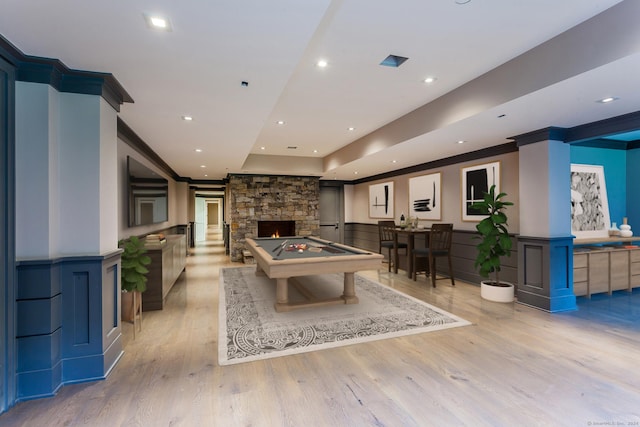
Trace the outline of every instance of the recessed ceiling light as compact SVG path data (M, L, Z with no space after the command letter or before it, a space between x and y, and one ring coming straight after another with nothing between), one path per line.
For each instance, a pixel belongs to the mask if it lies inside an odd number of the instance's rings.
M355 127L350 127L349 126L348 131L354 131L355 129Z
M462 144L466 142L463 140L458 140L457 142L458 144Z
M204 150L198 148L193 151L200 153Z
M277 124L280 125L284 125L285 123L285 121L281 120L277 121Z
M154 15L144 14L145 20L149 28L157 30L165 31L169 32L172 30L170 21L166 18L158 15Z
M354 174L357 175L358 173L358 171L355 171Z
M182 119L185 121L193 121L193 117L192 116L188 116L184 115L186 116L182 116Z
M396 162L397 164L397 160L392 160L391 162L395 164Z
M430 84L431 83L435 82L436 80L436 78L434 77L428 77L424 79L424 83Z
M267 148L263 146L260 147L261 150L265 150Z
M614 97L608 97L601 99L596 101L596 102L601 103L609 103L617 100L620 98Z
M203 168L207 167L204 165L199 166L202 168Z
M204 174L204 177L208 177L208 174Z
M321 59L316 62L316 66L320 68L324 68L327 67L328 63L326 60Z
M319 150L315 149L314 148L313 153L318 153L318 151Z

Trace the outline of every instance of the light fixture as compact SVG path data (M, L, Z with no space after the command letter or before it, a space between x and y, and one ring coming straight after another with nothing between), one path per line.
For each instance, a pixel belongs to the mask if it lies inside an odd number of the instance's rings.
M354 175L357 175L358 173L358 171L356 171L355 170Z
M459 140L458 139L457 144L462 144L466 142L463 140Z
M280 125L284 125L285 123L285 121L281 120L277 121L277 124Z
M324 68L327 67L328 63L326 60L321 59L316 62L316 66L320 68Z
M261 150L265 150L267 148L265 146L261 146L260 148Z
M618 97L608 97L601 99L596 101L596 102L601 103L609 103L615 101L619 99Z
M200 153L204 150L197 148L193 151Z
M182 118L182 120L187 121L193 121L193 117L191 116L183 115Z
M203 168L207 167L204 165L199 166L202 168Z
M349 126L348 131L354 131L355 129L355 127L350 127Z
M395 164L396 162L397 164L397 160L392 160L391 162Z
M157 15L144 14L144 18L146 22L148 27L155 30L170 32L172 31L171 23L167 18Z
M314 148L313 153L318 153L318 151L319 150L315 149Z
M429 76L431 77L427 77L422 81L425 83L430 84L436 81L436 79L437 78Z

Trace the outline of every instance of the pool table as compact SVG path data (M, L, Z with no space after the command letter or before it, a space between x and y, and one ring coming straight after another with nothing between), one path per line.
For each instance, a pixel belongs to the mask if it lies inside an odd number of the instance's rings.
M256 261L256 275L265 274L272 279L276 279L276 296L275 311L280 312L290 311L298 308L336 304L358 304L358 299L355 294L354 279L354 273L361 270L378 269L382 266L383 255L324 240L316 237L280 237L276 238L246 238L246 245ZM344 290L342 295L327 299L318 299L298 281L290 282L308 301L294 303L289 301L288 292L289 278L328 273L344 273Z

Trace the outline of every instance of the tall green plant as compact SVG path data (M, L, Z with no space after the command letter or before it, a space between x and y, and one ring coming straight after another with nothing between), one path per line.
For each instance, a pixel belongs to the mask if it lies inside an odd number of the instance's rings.
M146 274L150 271L145 267L150 264L151 260L149 256L145 255L147 251L144 247L144 242L134 235L128 239L124 240L120 240L119 245L123 250L121 257L121 289L129 292L134 291L145 292L147 279Z
M500 193L496 195L495 190L495 185L492 185L489 192L485 192L483 201L474 203L470 208L476 211L487 216L475 226L480 235L478 238L482 241L476 246L478 253L473 267L479 268L479 272L482 277L488 278L490 273L495 273L495 284L500 286L499 274L501 267L501 256L510 256L512 245L512 241L508 231L507 216L503 211L508 206L512 206L513 203L501 200L507 193Z

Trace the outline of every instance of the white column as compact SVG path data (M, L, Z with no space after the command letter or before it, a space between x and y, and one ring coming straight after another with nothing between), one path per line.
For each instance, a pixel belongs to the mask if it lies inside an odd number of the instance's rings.
M118 208L117 167L117 123L115 110L99 96L68 93L60 93L47 84L16 82L16 259L49 259L63 256L104 254L117 248Z
M525 145L519 147L519 205L519 234L523 236L554 237L565 237L571 234L570 193L570 146L560 141L549 140Z

